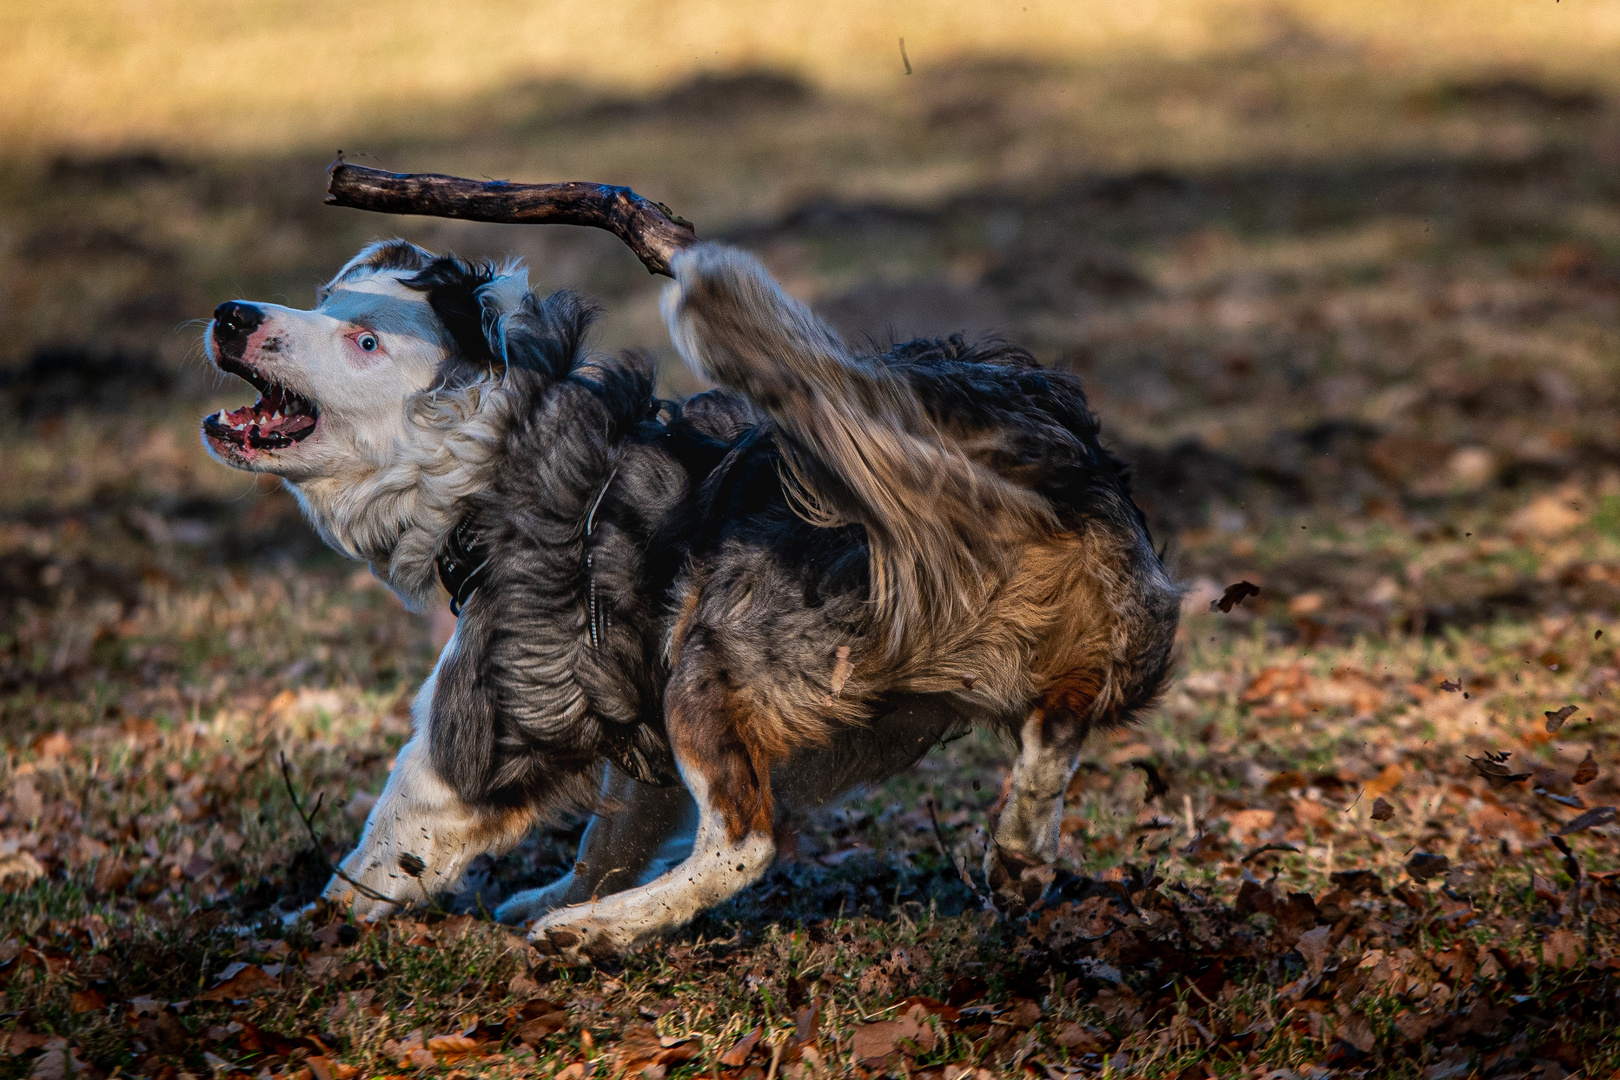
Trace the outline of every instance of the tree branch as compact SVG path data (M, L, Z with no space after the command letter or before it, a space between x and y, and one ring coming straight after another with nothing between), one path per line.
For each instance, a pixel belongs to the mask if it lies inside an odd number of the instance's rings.
M339 158L330 169L326 204L386 213L421 215L513 224L563 223L610 230L626 243L651 273L669 276L669 260L681 249L696 242L694 227L662 204L640 196L627 187L579 182L523 184L500 181L480 181L436 174L394 173L346 163Z

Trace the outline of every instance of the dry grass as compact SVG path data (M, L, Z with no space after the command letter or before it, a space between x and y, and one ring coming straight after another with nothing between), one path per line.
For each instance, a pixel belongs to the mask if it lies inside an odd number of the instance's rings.
M12 152L133 145L238 153L356 144L379 134L441 133L483 112L499 112L512 84L531 82L642 90L673 84L702 71L770 67L802 72L823 87L888 98L906 97L897 39L904 37L917 70L935 72L965 56L994 56L1081 69L1116 68L1125 58L1183 62L1244 54L1279 44L1309 58L1354 52L1382 69L1436 76L1504 66L1561 78L1612 80L1620 14L1600 0L1437 0L1418 9L1392 0L1257 4L1239 0L1110 0L1081 4L1058 0L832 3L613 0L595 5L496 1L455 6L418 0L368 0L346 3L49 0L0 10L0 69L6 70L7 92L0 101L0 142Z

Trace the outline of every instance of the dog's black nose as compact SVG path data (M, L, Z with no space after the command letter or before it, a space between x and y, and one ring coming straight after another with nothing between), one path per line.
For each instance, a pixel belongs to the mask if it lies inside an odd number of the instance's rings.
M236 301L229 301L219 305L214 312L213 336L217 347L229 354L239 356L252 332L263 322L264 315L262 310L252 305Z

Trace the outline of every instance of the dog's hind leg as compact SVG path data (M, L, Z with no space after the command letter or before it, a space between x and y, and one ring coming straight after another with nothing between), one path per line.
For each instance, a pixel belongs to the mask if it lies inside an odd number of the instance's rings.
M1090 729L1089 707L1096 694L1096 681L1078 672L1056 681L1027 716L1019 733L1019 752L1012 769L1010 790L985 855L985 874L996 905L1009 916L1021 916L1042 896L1053 877L1052 865L1058 853L1064 794L1079 764L1079 751Z
M770 778L771 756L749 740L749 717L722 668L697 644L686 644L666 691L666 722L677 766L698 810L697 831L691 854L680 864L648 884L593 901L553 911L532 925L529 937L538 947L574 957L603 957L628 951L690 921L703 910L727 899L765 874L775 856Z
M546 886L514 894L495 910L495 919L508 924L525 924L554 909L581 903L648 883L690 855L697 822L697 807L684 787L659 787L639 782L610 764L605 772L600 796L604 808L591 820L582 838L575 866L560 879Z

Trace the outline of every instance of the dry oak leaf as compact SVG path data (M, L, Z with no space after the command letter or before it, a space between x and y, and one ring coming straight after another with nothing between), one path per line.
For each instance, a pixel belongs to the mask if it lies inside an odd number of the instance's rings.
M1330 940L1332 926L1319 926L1300 935L1295 946L1299 953L1307 962L1313 973L1319 973L1332 952Z
M1569 835L1590 828L1603 825L1615 819L1617 812L1615 807L1610 806L1594 807L1580 815L1557 830L1560 836Z
M1082 1054L1091 1053L1103 1053L1107 1047L1092 1030L1076 1022L1071 1022L1060 1028L1055 1035L1055 1041L1061 1046L1073 1052Z
M1543 947L1543 955L1545 960L1561 968L1571 967L1578 962L1584 951L1584 943L1581 936L1567 929L1561 928L1554 930L1548 937Z
M1261 591L1259 587L1247 581L1240 581L1226 587L1221 598L1211 601L1210 611L1226 613L1231 611L1234 607L1240 605L1245 598L1258 596Z
M198 996L197 1000L210 1001L244 1000L259 994L278 991L281 985L263 967L235 961L224 970L215 986Z
M1555 711L1545 711L1545 725L1547 733L1555 733L1562 727L1569 717L1577 711L1577 705L1569 704Z
M893 1053L912 1055L932 1050L937 1038L934 1028L927 1021L927 1012L922 1006L913 1006L905 1015L896 1020L882 1021L857 1027L852 1035L852 1051L857 1062L873 1062L881 1064Z
M75 990L70 995L70 1009L74 1014L98 1011L106 1007L107 1001L105 995L100 991L93 988L87 988L82 990Z
M718 1063L728 1068L734 1068L742 1066L758 1042L761 1035L761 1028L756 1028L743 1036L729 1049L719 1057Z
M1573 776L1573 783L1580 785L1585 785L1596 779L1599 770L1592 750L1588 749L1587 753L1578 766Z

